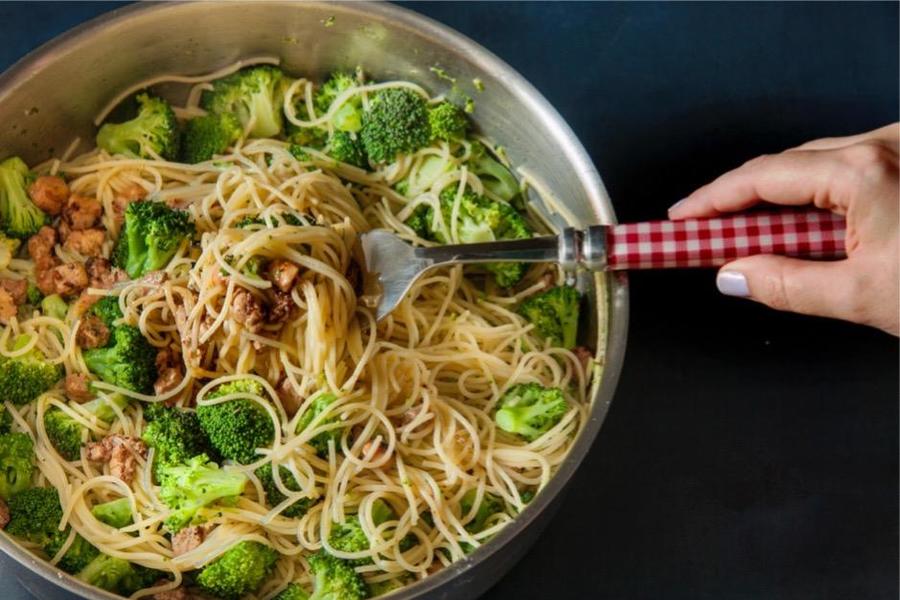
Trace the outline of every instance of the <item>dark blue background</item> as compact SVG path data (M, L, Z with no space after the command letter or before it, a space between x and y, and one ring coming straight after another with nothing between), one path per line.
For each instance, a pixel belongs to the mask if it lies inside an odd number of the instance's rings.
M495 599L563 598L896 598L898 594L898 346L895 338L851 325L770 312L761 307L716 295L711 272L656 272L632 276L632 323L627 361L619 391L596 447L587 459L558 517L526 559L488 595ZM814 137L858 132L898 119L898 4L694 4L497 4L415 3L408 5L469 35L517 68L557 107L590 152L608 187L621 220L660 218L669 204L721 172L759 153L776 151ZM83 20L112 8L112 4L6 4L0 4L0 67L5 68L24 53Z

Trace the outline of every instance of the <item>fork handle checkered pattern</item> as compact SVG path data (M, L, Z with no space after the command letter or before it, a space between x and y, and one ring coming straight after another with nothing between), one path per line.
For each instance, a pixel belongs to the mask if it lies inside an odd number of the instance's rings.
M826 259L843 257L845 253L845 218L829 212L804 210L769 213L756 213L705 219L695 219L679 221L659 221L609 226L606 231L606 268L611 270L695 267L715 267L740 257L759 254L773 254L796 257Z

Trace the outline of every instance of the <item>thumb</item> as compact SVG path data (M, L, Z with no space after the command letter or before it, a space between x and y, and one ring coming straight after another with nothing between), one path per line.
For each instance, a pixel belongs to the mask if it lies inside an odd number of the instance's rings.
M853 286L847 284L852 280L846 273L847 261L825 262L811 261L772 255L756 255L737 260L721 267L716 280L719 291L726 295L749 298L775 309L819 316L852 320L853 305L850 291Z

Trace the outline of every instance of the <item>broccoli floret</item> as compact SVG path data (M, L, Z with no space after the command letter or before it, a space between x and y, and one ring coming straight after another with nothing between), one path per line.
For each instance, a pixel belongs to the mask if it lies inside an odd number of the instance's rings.
M485 493L482 498L481 503L476 510L474 517L467 523L465 527L468 532L472 534L478 533L484 530L490 517L495 514L503 511L504 507L501 499L496 495L489 493ZM460 499L460 505L461 517L467 516L472 509L476 496L476 490L470 490ZM474 546L468 543L461 544L463 551L467 554L475 550Z
M471 156L468 162L469 167L481 180L486 189L503 200L510 202L519 194L519 183L509 169L495 159L483 144L474 141L472 145Z
M154 460L154 468L158 470L162 465L185 463L195 456L202 454L211 455L210 442L201 426L196 413L173 407L168 407L158 402L145 408L145 418L147 423L142 435L143 442L155 449Z
M361 139L369 157L377 163L393 162L399 154L409 154L428 144L431 137L431 131L426 103L420 96L410 90L402 88L389 88L376 93L371 101L368 111L364 113L362 121Z
M43 293L40 290L33 282L28 282L26 290L26 303L33 307L37 307L42 301L44 297Z
M115 500L95 505L91 510L92 515L98 520L110 526L118 529L133 524L133 518L130 501L126 496Z
M53 317L65 321L68 312L69 306L61 296L57 294L52 294L42 298L40 305L41 312L46 316Z
M111 592L127 596L141 589L152 586L164 573L104 554L99 554L82 569L77 573L76 578L86 583Z
M358 515L352 515L347 517L344 523L334 523L329 539L329 543L334 549L346 552L361 552L370 549L370 542L363 530ZM373 523L377 526L389 520L397 518L394 511L387 503L379 499L374 502L372 508ZM358 559L344 559L349 563L355 566L371 564L372 560L368 558L360 558ZM405 540L401 544L401 549L409 543Z
M179 130L177 120L171 106L161 98L142 93L137 95L138 113L134 119L121 123L108 123L103 125L98 132L96 139L97 146L112 154L120 154L131 157L150 159L154 158L154 154L166 160L177 160L179 147Z
M274 66L265 65L246 68L213 82L213 90L202 93L201 106L210 113L219 114L232 114L239 120L242 131L252 123L249 133L251 137L264 138L277 136L282 128L283 80L284 76L281 70Z
M395 577L395 578L368 584L371 599L372 598L381 597L389 594L393 592L404 588L410 583L410 579L405 576Z
M55 556L69 537L70 527L60 532L59 527L63 515L57 490L50 488L28 488L11 496L8 502L10 521L6 528L8 534L38 544L49 557ZM77 533L72 544L58 563L59 567L68 573L75 573L81 570L98 555L99 551Z
M273 476L273 470L270 462L256 469L255 474L260 480L265 492L267 504L273 507L284 501L286 497L276 486ZM292 518L301 518L317 500L310 498L303 498L296 501L283 510L280 514L285 517ZM300 487L295 478L287 468L281 467L279 471L281 481L289 491L300 491Z
M248 398L239 398L212 405L202 405L197 407L197 413L201 426L208 436L213 447L224 457L245 464L259 459L255 449L269 446L274 438L274 425L268 412L255 401ZM213 399L232 394L239 394L265 397L265 391L261 384L251 379L239 379L221 385L208 395L206 399Z
M466 530L471 533L477 533L484 530L488 520L492 515L503 511L503 504L501 499L495 495L490 493L485 493L482 498L481 503L477 509L474 517L466 525ZM461 516L467 516L472 509L476 498L476 490L470 490L461 498L460 503Z
M10 412L6 409L5 405L0 404L0 434L5 434L10 433L13 421L13 418Z
M360 168L367 169L369 165L364 148L360 139L353 134L342 131L336 131L329 139L327 150L328 155L337 160Z
M65 459L71 461L79 459L84 432L88 431L81 424L59 408L53 407L45 412L44 419L44 426L50 441L59 454ZM80 405L87 412L102 421L109 422L115 417L116 413L112 405L117 406L121 409L125 408L130 401L126 396L115 394L107 398L100 397Z
M323 413L328 407L338 399L336 395L324 392L318 394L312 402L309 408L301 415L297 425L297 432L307 428L319 414ZM336 449L340 449L340 441L343 428L335 428L321 432L307 442L313 447L320 456L328 456L328 441L333 440ZM315 427L339 422L339 415L334 415L318 423Z
M311 160L311 156L309 154L301 144L295 143L290 144L288 149L290 153L297 161L302 162L307 162Z
M25 433L8 433L0 435L0 498L7 499L14 494L27 489L30 485L34 467L33 462L34 455L33 442L30 436Z
M321 551L307 558L314 578L313 583L314 590L309 600L363 600L369 597L368 587L362 577L358 574L350 563Z
M93 305L89 311L89 314L93 314L101 319L108 328L113 328L118 320L124 317L119 304L119 298L116 296L104 296Z
M158 374L155 362L157 351L144 337L138 328L130 325L121 325L113 329L111 337L112 342L108 347L85 350L83 356L88 369L106 382L139 393L151 393Z
M192 458L184 464L162 465L156 470L160 481L159 497L173 512L165 521L166 527L173 533L190 524L203 521L198 513L202 508L218 500L230 501L241 494L248 480L246 476L239 471L231 469L220 469L216 464L209 461L207 456L202 454Z
M498 427L504 431L518 435L529 441L536 440L559 422L568 410L569 406L560 388L547 388L535 383L516 384L508 390L500 400L494 418Z
M27 165L19 157L12 157L0 162L0 224L7 237L23 239L32 236L44 225L48 222L48 217L38 206L33 203L26 192L26 188L29 172Z
M113 253L114 263L125 271L133 279L152 271L163 269L175 254L181 244L193 236L195 228L187 212L170 208L161 202L149 201L136 201L129 204L125 213L125 222Z
M9 237L0 232L0 270L6 270L21 244L21 240ZM0 197L2 197L3 192L0 190ZM0 221L1 226L3 221Z
M236 116L230 113L210 114L192 119L186 123L182 152L182 158L184 162L194 164L210 160L213 156L222 154L241 137L243 130L240 122Z
M459 243L475 243L506 239L524 239L532 237L533 233L532 229L525 220L512 206L505 202L492 200L466 189L462 196L458 213L457 234ZM451 221L457 190L456 186L449 186L440 193L440 206L446 232L434 222L432 208L427 205L414 211L407 223L421 237L443 243L449 243L447 235L452 230ZM525 263L503 263L487 263L483 267L492 274L496 283L502 287L509 287L519 282L528 268ZM422 227L428 227L423 236L419 231Z
M302 587L295 583L291 583L275 597L271 600L309 600L309 593L305 591Z
M580 296L576 289L570 286L558 286L530 297L523 301L516 311L534 325L537 333L548 340L553 345L569 349L573 348L576 344L578 331Z
M202 569L196 580L197 584L205 591L217 597L227 600L237 600L247 594L256 592L271 574L279 557L279 553L269 546L255 541L243 541L233 546L214 561Z
M27 404L54 386L63 376L62 366L49 363L36 347L24 355L10 358L0 356L0 389L4 390L4 398L17 405ZM13 346L13 350L21 349L30 341L28 334L17 336Z
M301 127L296 125L289 121L286 126L286 140L290 143L289 150L294 157L299 161L309 161L310 157L304 148L305 147L316 149L320 149L324 147L328 138L328 133L326 129L319 127ZM297 117L307 121L308 115L304 105L297 109Z
M335 99L346 90L356 86L357 82L353 75L343 72L336 72L323 84L316 95L315 100L316 109L321 116L327 113ZM358 132L362 125L362 120L360 108L361 104L359 97L355 96L344 102L332 117L331 122L335 129L346 132Z
M462 109L448 101L444 101L428 109L428 113L431 135L431 140L438 140L453 141L458 140L464 137L469 124L467 115Z

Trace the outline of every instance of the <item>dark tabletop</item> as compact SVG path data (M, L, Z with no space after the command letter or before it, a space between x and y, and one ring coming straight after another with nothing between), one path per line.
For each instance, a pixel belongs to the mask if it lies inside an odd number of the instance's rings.
M632 308L628 355L615 401L595 446L583 465L558 516L533 551L487 595L498 600L593 598L861 599L898 597L898 340L875 331L838 322L781 314L716 293L712 271L636 273L631 278ZM564 116L589 151L607 185L620 221L661 218L667 206L722 171L760 153L777 151L812 138L864 131L898 119L898 5L894 3L701 4L415 3L410 6L474 38L524 74ZM73 25L114 7L109 4L0 4L0 68ZM3 599L26 598L9 591L4 577Z

